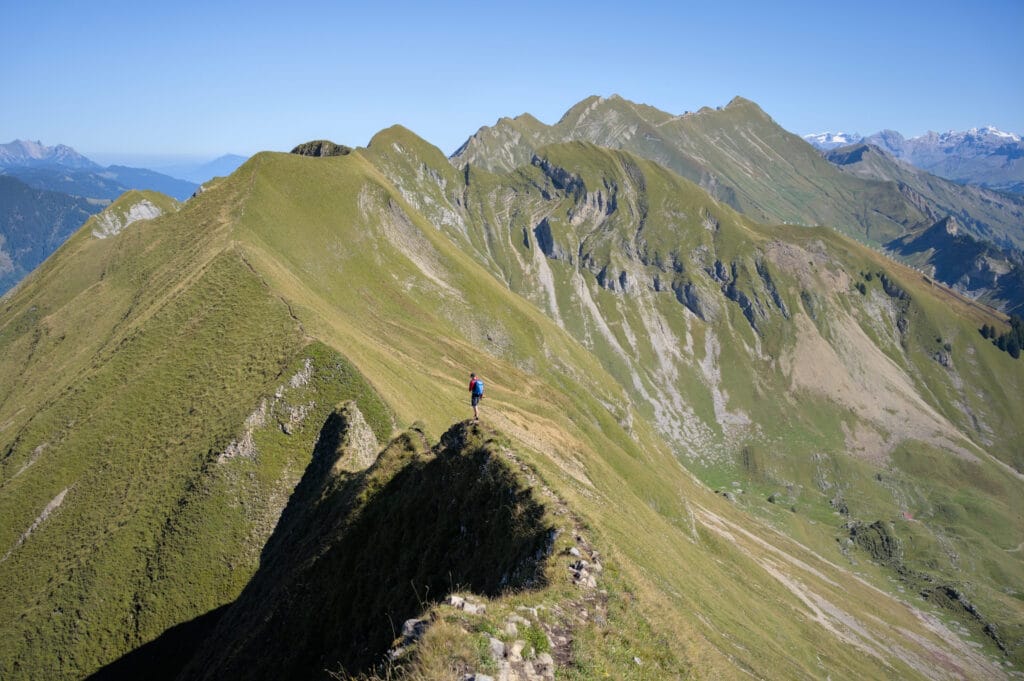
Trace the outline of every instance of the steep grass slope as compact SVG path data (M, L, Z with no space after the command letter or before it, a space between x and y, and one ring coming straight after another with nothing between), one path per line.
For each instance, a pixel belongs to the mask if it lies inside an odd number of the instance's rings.
M11 551L0 565L3 580L1 672L13 678L72 678L98 669L168 630L234 601L255 573L258 557L335 404L353 396L383 442L392 428L420 420L434 433L467 415L465 376L473 369L488 382L483 418L506 433L521 457L581 518L613 577L611 594L633 614L590 630L559 664L570 679L611 671L621 678L677 677L679 665L634 665L667 640L682 667L697 677L753 675L777 678L997 677L1020 659L1021 499L1021 366L981 341L976 326L1001 321L828 230L756 226L660 165L583 143L543 148L535 163L506 174L456 170L435 147L396 127L350 155L324 158L262 153L177 211L99 240L83 229L6 303L2 313L0 533Z
M446 167L440 152L399 128L377 136L369 148L344 161L325 161L324 176L372 159L374 170L359 189L316 192L317 182L305 182L289 205L261 205L259 225L286 219L286 213L315 205L319 218L306 224L329 243L330 225L354 223L351 231L337 235L331 267L316 267L317 257L302 240L279 241L263 253L278 253L266 267L314 310L352 316L356 323L333 325L333 332L368 373L407 385L402 401L429 393L434 409L422 402L413 411L431 420L444 403L436 399L436 366L453 365L448 349L437 353L438 338L467 338L487 348L499 361L500 373L490 382L502 403L498 423L523 442L544 444L518 414L522 400L557 399L584 389L604 404L590 412L599 419L601 438L651 450L645 438L660 434L711 483L744 477L743 460L762 471L755 509L822 550L838 553L836 537L845 541L849 519L832 509L843 501L841 492L855 500L853 515L902 519L904 512L927 514L930 497L940 499L954 491L892 470L895 482L877 485L876 473L889 469L889 457L898 452L966 452L967 470L984 486L999 481L985 505L974 508L952 526L970 526L991 537L977 538L988 557L1002 567L982 571L986 587L977 587L993 616L1010 612L1011 622L1020 618L1014 600L1001 592L1006 575L1019 571L1010 538L1021 532L1010 491L1018 482L970 441L975 438L1009 461L1020 437L1012 398L1021 379L1014 366L977 338L975 322L990 318L942 290L826 231L761 230L705 197L695 205L677 205L646 220L635 196L622 192L613 204L623 210L608 222L678 242L663 246L658 285L596 260L603 252L635 269L630 242L618 234L603 234L590 222L591 242L558 244L559 227L606 214L614 202L589 190L588 179L604 189L604 170L619 170L606 180L621 187L628 185L626 165L640 171L651 193L681 203L686 196L703 196L660 168L584 145L565 148L562 166L544 163L504 178ZM560 358L563 335L501 292L505 286L531 299L602 362L581 372ZM962 348L963 374L1001 396L991 406L984 393L965 388L960 371L948 371L935 359L937 331ZM559 393L544 394L517 383L507 392L508 362L557 387ZM698 255L715 275L679 260L693 281L679 280L672 289L672 247ZM806 516L775 512L767 500L777 487L805 505ZM595 484L589 455L578 463L552 456L564 475ZM348 239L380 267L372 286L361 285L368 273L340 245ZM646 553L635 542L636 522L621 525L618 513L603 520L619 527L615 544ZM717 306L717 329L679 302L687 300L687 282L703 309ZM903 310L905 299L876 275L883 268L921 302ZM631 471L626 485L645 497L660 486L644 475ZM376 327L385 319L389 349L351 330ZM463 370L495 366L495 360L464 348ZM950 553L925 557L947 580L961 569L948 564ZM301 172L301 160L282 160L278 184ZM551 437L550 410L527 423ZM871 289L864 297L853 287L854 280L871 271ZM541 243L576 258L575 263L545 256ZM621 294L622 273L638 283L633 297ZM448 379L453 404L464 388L458 379ZM581 154L589 176L566 165ZM498 283L471 273L485 267L497 273ZM838 392L825 377L835 369L842 381ZM387 239L366 243L378 223ZM614 475L605 488L611 494L623 484ZM922 508L905 509L907 496L920 499ZM535 328L545 329L542 351L533 334ZM945 309L954 304L964 317L950 316ZM764 400L766 395L791 395L783 400ZM979 566L962 572L970 582ZM603 448L598 459L617 460ZM671 464L652 465L661 475ZM380 355L392 354L402 362L390 362ZM424 313L433 296L434 315ZM929 385L923 401L917 386Z
M824 230L753 225L662 168L630 156L578 143L541 148L531 166L498 177L479 171L449 175L428 151L416 157L413 143L385 139L369 146L396 182L423 179L404 191L422 212L498 270L499 276L595 353L627 392L640 417L656 427L681 457L711 485L738 480L758 494L748 506L823 549L858 560L847 548L859 523L892 518L904 545L915 543L912 566L892 564L893 577L918 590L919 580L956 583L1018 638L1022 619L1005 578L1020 571L1013 538L1021 535L1019 505L1012 490L1020 484L1019 366L1002 359L976 332L989 314L930 281ZM790 507L807 511L806 519L783 510ZM633 422L612 405L623 425ZM483 224L483 230L464 230L464 224ZM823 521L832 529L823 533L813 526Z
M343 396L359 398L374 416L381 437L390 431L389 419L358 374L333 351L309 343L283 301L271 294L225 239L223 216L231 204L212 200L187 206L181 215L142 222L115 236L99 240L87 224L5 303L0 333L4 359L0 382L0 449L2 453L0 569L5 586L0 592L3 631L0 672L5 678L77 678L178 623L189 620L228 601L244 586L287 494L304 467L280 441L278 421L292 425L293 438L308 445L315 434L299 427L306 418L315 420ZM220 197L232 203L235 187L224 186Z
M364 669L379 663L396 635L396 627L458 588L494 597L509 589L539 588L544 584L543 563L554 541L554 529L541 504L500 455L496 446L466 423L451 428L432 451L418 430L402 434L377 457L373 441L366 453L347 443L358 439L361 417L350 407L325 426L312 461L263 553L260 570L181 678L238 679L312 678L326 668ZM369 455L372 466L346 464L348 459Z

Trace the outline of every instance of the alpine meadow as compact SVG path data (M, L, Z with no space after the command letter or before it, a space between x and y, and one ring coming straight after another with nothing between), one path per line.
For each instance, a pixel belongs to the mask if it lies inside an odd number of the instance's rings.
M1024 364L980 332L1005 334L1023 289L987 283L968 297L954 287L964 273L951 264L949 245L901 264L879 247L905 248L954 221L973 242L989 238L1007 252L1024 244L1024 209L1016 197L930 180L870 155L827 159L746 99L678 116L613 96L578 103L554 126L525 114L479 130L451 157L404 127L388 127L359 149L319 140L286 153L262 152L181 202L154 192L128 192L89 220L0 302L0 679L713 679L1012 679L1024 673ZM472 370L487 384L475 422L466 385Z

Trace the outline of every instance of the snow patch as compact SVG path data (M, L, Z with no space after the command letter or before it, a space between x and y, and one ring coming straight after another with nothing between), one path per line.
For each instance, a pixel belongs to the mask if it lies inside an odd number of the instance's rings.
M839 147L857 143L863 140L863 136L858 133L832 132L827 131L823 132L803 135L803 139L819 149L823 149L830 150Z

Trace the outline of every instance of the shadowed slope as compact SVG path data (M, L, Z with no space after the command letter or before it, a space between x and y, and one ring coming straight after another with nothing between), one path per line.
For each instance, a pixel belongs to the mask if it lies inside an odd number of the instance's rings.
M264 551L259 572L222 620L183 678L238 679L326 678L325 669L357 672L381 661L403 622L456 589L494 596L505 591L539 585L543 562L552 540L543 509L497 454L494 443L478 427L465 423L451 427L434 450L426 450L422 432L412 430L392 442L365 473L347 474L338 469L344 458L357 454L338 442L347 435L352 411L347 416L336 413L327 420L311 462Z

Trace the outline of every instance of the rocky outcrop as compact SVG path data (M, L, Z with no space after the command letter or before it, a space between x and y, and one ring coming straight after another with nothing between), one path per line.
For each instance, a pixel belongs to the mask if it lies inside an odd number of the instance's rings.
M874 560L884 565L895 566L902 565L902 549L898 540L887 523L880 520L870 524L855 522L849 523L849 534L854 543L869 554Z
M290 153L299 155L317 157L345 156L351 153L352 149L347 146L337 144L327 140L316 140L301 144L293 148Z
M544 218L534 227L533 232L537 246L546 257L553 259L566 259L568 255L555 241L551 226L548 218Z
M371 466L376 459L379 445L375 436L362 414L354 402L350 401L346 403L336 412L339 422L339 429L343 434L336 448L337 459L333 470L353 473L365 470Z
M92 236L102 239L117 235L125 228L131 224L139 221L153 219L163 214L162 210L150 201L144 199L129 207L127 211L121 212L109 209L96 216L93 223Z

